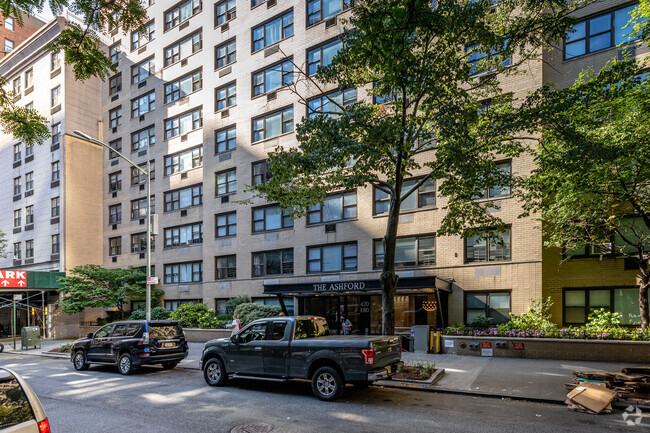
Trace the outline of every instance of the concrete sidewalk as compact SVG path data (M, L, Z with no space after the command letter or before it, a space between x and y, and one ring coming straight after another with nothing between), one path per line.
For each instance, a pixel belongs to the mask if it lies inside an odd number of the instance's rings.
M634 364L547 360L463 356L455 355L440 355L403 352L402 359L409 365L423 363L434 364L436 368L445 368L445 375L434 385L416 384L397 381L381 381L376 384L383 386L478 395L552 402L564 402L567 396L563 384L572 381L572 374L574 370L591 371L606 371L617 372L626 367L638 365ZM70 354L58 354L48 353L52 348L71 343L73 340L43 340L41 349L22 351L19 346L15 352L11 341L1 340L5 347L5 353L53 357L69 359ZM189 356L179 364L179 368L198 370L204 343L189 343ZM0 354L0 366L2 362L2 354Z

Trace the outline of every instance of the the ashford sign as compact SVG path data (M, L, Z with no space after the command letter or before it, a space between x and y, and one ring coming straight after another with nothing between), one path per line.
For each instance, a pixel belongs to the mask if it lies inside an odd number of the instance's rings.
M323 283L319 283L313 284L313 291L316 292L344 291L361 291L366 290L366 282L362 281L357 281L353 282L341 282Z
M376 291L380 290L380 283L378 278L370 280L342 281L324 282L302 283L276 284L268 283L264 285L264 293L269 294L285 294L283 295L318 293L337 292L341 293L348 292L359 292ZM405 277L398 280L398 289L433 289L436 287L435 282L435 277Z

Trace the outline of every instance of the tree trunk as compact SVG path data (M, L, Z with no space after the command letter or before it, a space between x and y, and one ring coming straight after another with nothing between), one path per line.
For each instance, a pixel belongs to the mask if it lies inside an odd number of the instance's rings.
M648 268L648 259L643 259L639 261L640 274L639 277L639 305L641 320L641 326L643 330L647 330L649 325L649 317L650 313L649 308L648 292L650 285L650 274Z
M384 249L384 259L382 271L380 278L380 285L382 292L382 335L394 335L395 331L395 297L398 278L395 272L395 254L397 233L399 221L401 185L397 185L391 199L386 234L382 241Z

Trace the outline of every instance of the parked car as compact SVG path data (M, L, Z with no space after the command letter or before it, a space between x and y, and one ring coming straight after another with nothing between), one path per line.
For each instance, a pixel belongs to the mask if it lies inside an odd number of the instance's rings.
M73 344L71 350L71 360L76 370L86 370L92 363L117 365L119 373L126 375L143 365L161 364L164 369L172 369L182 360L188 356L188 347L183 330L176 321L123 321L109 324L97 330L94 334L89 333L86 338L76 340Z
M23 433L49 433L51 432L48 420L40 401L32 389L20 375L6 368L0 367L0 432Z
M311 380L312 392L321 400L333 400L342 394L347 382L363 388L376 380L390 378L402 364L400 340L397 336L387 336L330 335L326 320L322 317L297 316L261 319L253 322L230 338L211 340L205 344L200 364L206 383L212 386L224 385L229 377L266 380L281 382L294 378Z

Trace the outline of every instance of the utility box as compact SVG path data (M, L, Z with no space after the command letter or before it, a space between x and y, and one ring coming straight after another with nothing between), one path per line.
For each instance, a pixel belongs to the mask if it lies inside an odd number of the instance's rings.
M405 334L401 334L400 336L401 340L402 350L406 352L413 352L414 350L414 346L413 344L414 340L412 336L410 335Z
M414 351L418 351L427 352L429 348L428 346L429 336L429 325L416 325L411 327L411 334L413 338L413 345Z
M21 331L21 350L29 350L31 347L40 349L41 347L40 328L36 326L32 327L23 327Z

